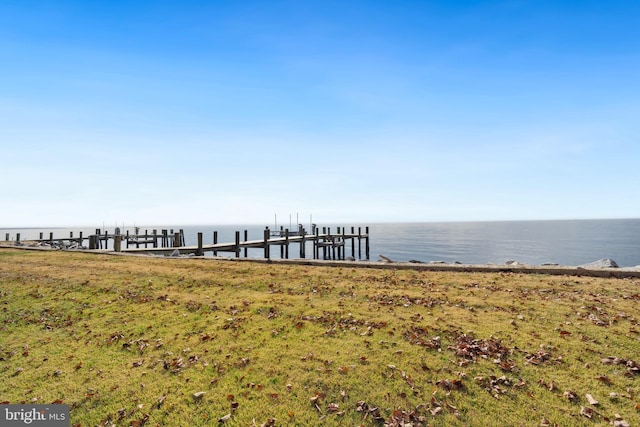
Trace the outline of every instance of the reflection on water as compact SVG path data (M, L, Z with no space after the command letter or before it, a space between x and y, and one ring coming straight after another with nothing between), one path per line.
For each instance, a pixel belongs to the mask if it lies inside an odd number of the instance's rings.
M482 264L490 263L501 264L510 260L531 264L555 263L562 265L581 265L602 258L611 258L621 266L640 266L640 219L622 219L616 220L517 221L490 222L410 223L399 223L369 224L371 259L375 261L382 255L398 261L420 260L425 262L436 261ZM139 227L142 233L165 229L177 231L183 228L187 245L197 245L197 232L202 232L205 244L212 243L214 230L218 232L218 242L234 242L236 230L241 232L240 238L244 241L244 230L247 230L249 240L262 240L264 226L226 225L222 226L202 225L203 226ZM85 236L95 233L96 229L64 228L35 229L0 229L0 241L4 241L8 232L13 240L18 232L23 240L37 239L42 232L46 239L52 231L55 238L69 237L72 231L77 238L81 230ZM262 257L264 252L260 249L249 249L248 257ZM289 257L297 257L298 245L293 245ZM272 247L272 256L279 257L279 250ZM347 244L347 255L351 255L351 245ZM133 228L125 228L123 232L133 233ZM364 233L364 224L353 224L356 228L360 225ZM306 254L312 254L309 246ZM224 256L232 255L227 253L219 253ZM350 228L352 224L341 224ZM332 231L337 229L334 223Z

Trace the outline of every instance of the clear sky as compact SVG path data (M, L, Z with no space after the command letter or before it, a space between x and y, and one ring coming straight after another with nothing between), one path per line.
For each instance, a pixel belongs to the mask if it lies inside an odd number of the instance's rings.
M100 225L104 223L173 224L272 223L275 213L284 218L297 213L318 222L453 221L640 217L640 1L525 1L381 1L212 1L56 1L2 0L0 10L0 227Z

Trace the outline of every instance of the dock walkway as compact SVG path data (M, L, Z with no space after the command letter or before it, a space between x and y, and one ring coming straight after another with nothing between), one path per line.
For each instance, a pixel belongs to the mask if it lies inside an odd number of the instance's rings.
M235 240L231 242L218 242L218 231L213 231L213 241L210 245L204 243L203 233L197 233L197 245L186 245L184 231L164 230L141 233L137 226L134 233L121 234L119 227L112 233L96 229L95 233L85 237L81 231L76 237L72 231L68 237L54 237L52 232L47 239L41 231L38 239L31 239L28 241L39 246L54 249L73 249L97 251L108 251L138 254L144 253L155 255L179 255L192 254L200 257L210 252L216 257L219 253L233 253L237 259L242 255L247 258L249 249L263 249L265 259L272 259L272 247L279 247L280 259L290 259L290 245L298 245L299 258L306 259L308 246L312 248L311 258L319 260L343 260L370 259L369 246L369 227L351 227L349 233L346 227L337 227L333 234L330 227L318 227L312 223L312 233L307 233L303 226L299 225L298 230L290 231L281 227L277 230L264 229L262 239L249 239L247 230L244 231L242 240L240 231L235 231ZM20 233L16 233L14 245L22 245ZM10 233L6 233L5 241L10 242ZM84 246L84 241L88 239L88 247ZM346 255L350 246L350 256Z
M351 232L347 233L345 228L337 227L337 233L332 234L329 229L324 228L322 232L317 228L315 234L296 233L290 236L288 229L275 234L266 228L262 239L249 240L245 230L244 240L240 240L240 232L236 230L234 242L217 243L217 233L214 232L214 242L210 244L203 244L203 234L198 232L198 244L187 246L147 247L119 248L116 242L116 251L127 253L143 253L159 255L190 254L201 256L208 252L212 252L215 257L220 252L234 253L239 258L244 251L244 257L247 257L247 249L262 249L264 253L264 259L272 258L271 248L275 246L280 248L280 259L290 259L290 244L298 245L299 257L303 259L307 258L307 243L312 244L312 259L318 259L341 260L363 258L363 241L364 243L364 256L365 260L370 260L369 245L369 227L365 227L365 232L359 227L356 234L355 228L351 226ZM349 247L351 255L347 258Z

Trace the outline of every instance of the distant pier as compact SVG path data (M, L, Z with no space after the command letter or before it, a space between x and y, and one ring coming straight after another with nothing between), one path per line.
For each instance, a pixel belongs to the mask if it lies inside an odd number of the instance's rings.
M219 253L231 253L237 258L248 257L248 249L262 249L264 259L270 259L275 256L283 259L296 258L293 250L297 249L298 258L304 258L331 260L370 260L369 241L369 227L336 227L334 232L330 227L317 227L313 225L310 233L300 225L297 230L291 231L282 227L278 230L273 230L266 226L260 238L249 239L247 230L235 232L235 239L231 242L218 242L218 231L213 231L210 243L205 243L205 235L201 232L197 232L197 245L186 245L184 231L164 230L140 233L139 227L132 233L127 232L123 235L118 227L111 233L97 229L94 234L85 237L81 231L76 237L72 231L69 237L54 237L52 232L47 238L41 231L38 239L29 239L29 243L63 249L83 249L171 256L182 255L204 256L209 251L216 257ZM22 245L19 232L15 239L15 244ZM311 255L306 252L311 245ZM9 241L9 232L4 240ZM83 245L86 239L88 247ZM111 241L113 249L109 249Z

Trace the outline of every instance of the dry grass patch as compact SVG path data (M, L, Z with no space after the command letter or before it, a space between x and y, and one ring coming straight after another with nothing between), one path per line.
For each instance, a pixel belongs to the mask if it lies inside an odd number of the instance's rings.
M639 372L640 327L637 316L640 282L631 280L488 273L449 273L273 265L223 261L100 256L77 253L16 251L0 250L0 400L7 402L68 403L74 425L268 425L596 425L601 424L640 425Z

